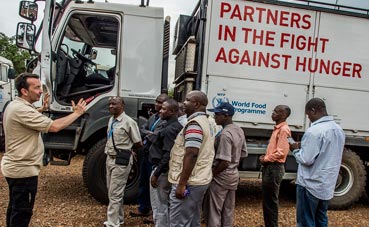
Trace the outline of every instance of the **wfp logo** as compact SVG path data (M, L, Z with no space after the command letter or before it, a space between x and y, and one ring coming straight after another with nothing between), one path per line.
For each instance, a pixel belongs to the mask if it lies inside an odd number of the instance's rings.
M216 106L220 105L220 103L225 102L229 102L229 100L225 95L224 93L217 93L217 94L214 98L213 96L212 103L213 108L218 107Z

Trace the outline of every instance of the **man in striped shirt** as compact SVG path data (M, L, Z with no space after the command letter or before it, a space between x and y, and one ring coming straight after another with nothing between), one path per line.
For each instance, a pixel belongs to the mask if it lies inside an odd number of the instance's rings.
M200 216L203 198L206 191L212 179L212 164L214 156L214 133L205 112L208 100L205 94L200 91L193 91L187 94L186 99L184 103L185 111L188 117L188 121L184 128L178 135L171 151L171 156L169 166L168 180L172 185L172 190L170 194L170 226L196 226L200 227Z

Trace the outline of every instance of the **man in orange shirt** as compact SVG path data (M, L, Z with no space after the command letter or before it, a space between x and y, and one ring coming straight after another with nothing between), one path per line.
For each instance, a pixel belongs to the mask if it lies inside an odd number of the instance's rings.
M291 111L289 107L285 105L277 105L272 114L272 120L276 123L267 148L265 155L260 156L260 161L263 167L262 170L262 185L263 207L263 212L265 227L278 227L278 204L279 188L285 172L284 165L289 149L288 137L291 137L291 132L286 121L289 116Z

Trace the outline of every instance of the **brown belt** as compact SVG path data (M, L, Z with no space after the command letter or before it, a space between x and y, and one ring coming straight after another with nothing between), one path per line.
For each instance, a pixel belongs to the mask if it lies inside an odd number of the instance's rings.
M116 155L107 155L112 159L116 159Z

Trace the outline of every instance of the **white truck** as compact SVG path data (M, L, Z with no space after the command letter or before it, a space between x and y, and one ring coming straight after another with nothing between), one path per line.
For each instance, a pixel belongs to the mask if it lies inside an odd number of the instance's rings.
M35 22L38 16L40 1L20 1L19 15L30 22L18 22L16 40L17 46L29 50L38 56L28 64L28 71L36 73L40 75L44 92L50 93L49 116L54 119L59 118L72 111L71 100L78 100L83 97L88 104L86 114L64 130L58 133L48 133L43 136L46 156L44 162L59 165L69 165L71 158L78 153L86 155L83 167L83 176L84 182L92 196L102 203L108 203L105 175L105 161L106 157L104 153L107 125L109 117L108 104L109 96L124 96L126 113L140 122L148 117L148 113L153 109L156 96L160 94L162 89L167 88L167 65L169 53L169 18L164 19L164 12L163 8L152 7L142 1L134 5L87 1L76 1L66 0L62 1L46 0L40 6L44 5L44 17L40 28L36 29ZM125 196L128 201L134 201L138 192L139 167L136 161L128 179ZM37 42L42 36L41 53L36 52Z
M294 139L299 141L310 123L304 112L305 103L311 98L319 97L325 100L329 113L344 130L346 137L346 142L342 163L333 198L329 207L338 209L347 208L363 195L367 179L367 169L369 158L369 105L365 104L369 94L369 21L368 10L310 1L298 1L294 3L282 1L242 0L209 0L199 2L191 16L181 15L177 21L173 51L176 56L175 93L176 99L183 100L187 92L194 89L200 89L206 93L210 101L209 107L213 107L222 101L228 101L237 109L233 120L243 128L247 139L249 156L240 163L240 177L258 177L260 168L259 157L264 153L274 125L271 115L275 105L286 104L293 110L288 120ZM292 155L286 161L286 180L293 180L296 175L297 165Z
M10 102L14 97L14 84L12 79L14 79L15 74L15 70L12 61L6 58L0 56L0 109L1 113L6 103Z
M12 100L13 100L15 94L14 83L15 70L12 61L4 57L0 56L0 126L1 124L0 131L0 151L4 151L4 137L2 127L2 113L6 104Z
M173 52L176 56L175 84L174 97L181 102L187 93L195 88L206 92L210 100L209 109L224 100L231 102L238 110L233 120L244 129L248 144L249 156L240 163L241 177L258 177L260 168L258 157L264 153L274 124L270 116L274 107L279 104L288 104L293 111L288 121L296 141L300 140L309 123L304 113L304 105L311 97L320 97L326 100L329 111L346 132L346 143L342 166L337 183L335 196L331 203L331 208L345 208L355 202L364 192L366 180L366 166L369 160L369 122L365 121L367 107L363 104L368 92L369 57L366 58L369 20L367 10L310 2L310 6L277 1L213 0L200 0L191 16L180 16L176 26ZM70 101L84 98L88 101L87 113L71 126L59 133L44 134L45 147L52 164L68 165L72 157L78 153L86 154L83 169L83 178L90 194L100 202L107 203L107 193L105 185L105 156L103 152L106 139L106 130L109 114L107 108L108 97L118 95L125 97L127 113L139 121L148 117L148 113L161 89L167 88L167 66L169 38L169 26L163 15L163 9L149 6L142 0L140 5L131 5L93 2L46 0L42 30L42 44L41 57L30 63L30 70L37 64L45 92L51 94L49 115L53 118L58 118L72 111ZM37 1L20 1L20 15L32 23L18 23L17 46L33 51L40 34L33 23L37 18ZM137 193L139 170L135 162L125 193L126 199L133 201ZM289 155L286 165L286 180L293 180L296 174L297 166L293 157Z

